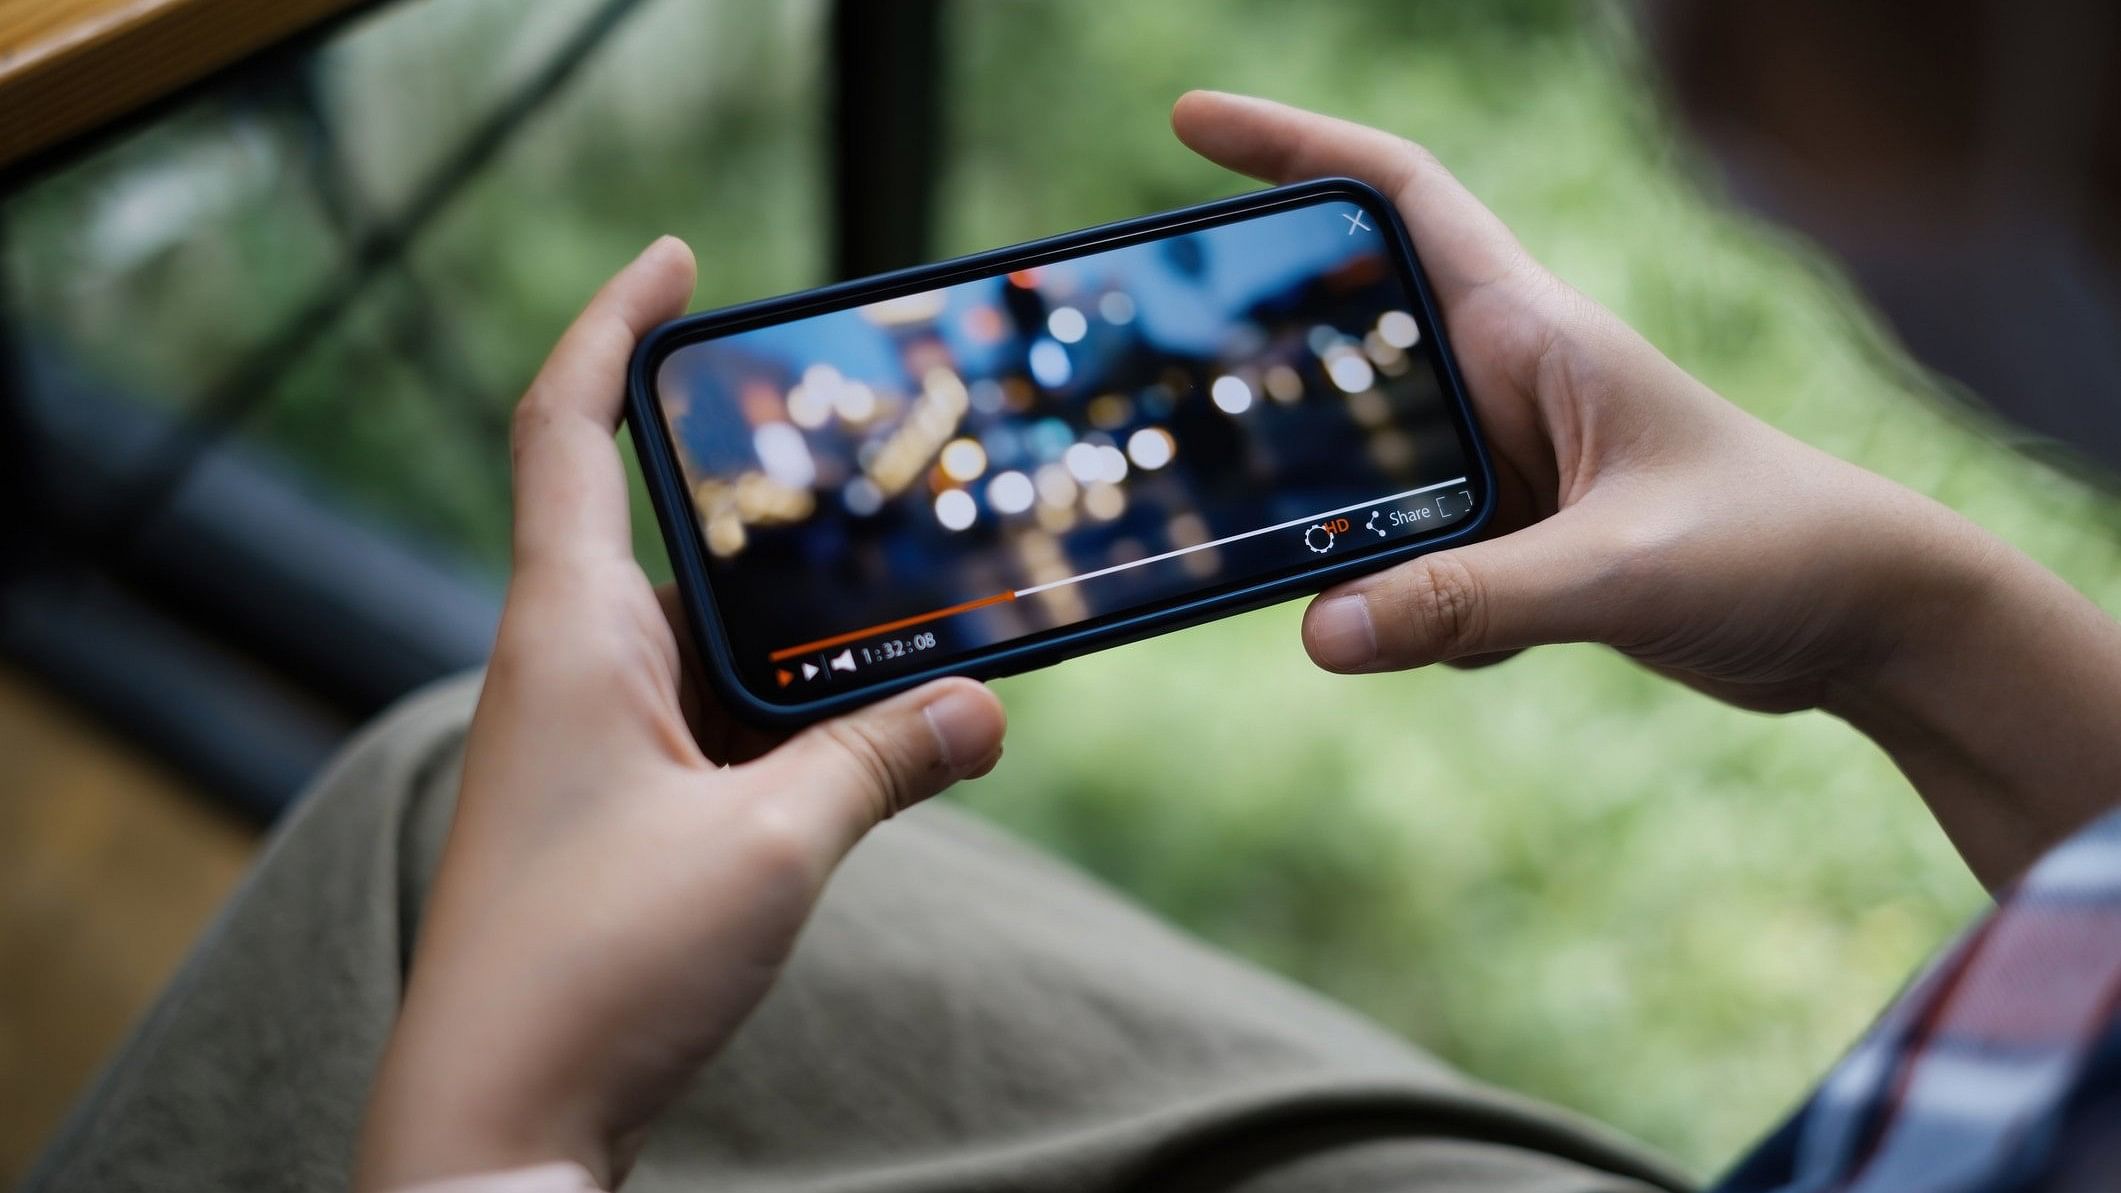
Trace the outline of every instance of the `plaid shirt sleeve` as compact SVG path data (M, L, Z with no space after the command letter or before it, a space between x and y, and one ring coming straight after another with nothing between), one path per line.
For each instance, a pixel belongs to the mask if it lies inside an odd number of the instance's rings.
M2110 1193L2121 1188L2121 896L2121 810L2095 822L2046 855L1999 899L1998 905L1916 979L1792 1117L1714 1187L1717 1193Z

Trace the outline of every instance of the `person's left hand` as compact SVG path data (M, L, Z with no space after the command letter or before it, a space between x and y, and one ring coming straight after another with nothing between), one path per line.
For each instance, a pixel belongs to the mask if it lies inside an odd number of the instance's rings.
M424 915L405 1001L372 1093L361 1146L359 1187L372 1189L561 1159L579 1163L607 1187L624 1171L653 1118L719 1048L769 988L834 866L871 826L961 779L982 775L999 759L1005 714L984 686L948 679L809 729L778 745L731 722L682 680L680 638L631 552L625 472L614 442L629 355L642 332L682 311L693 287L694 263L681 241L663 238L608 283L561 340L518 408L514 424L515 572L470 737L457 813Z

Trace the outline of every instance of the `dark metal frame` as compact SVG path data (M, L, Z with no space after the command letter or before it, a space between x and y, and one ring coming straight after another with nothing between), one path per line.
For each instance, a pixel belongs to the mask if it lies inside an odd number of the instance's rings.
M291 366L391 269L458 192L639 8L639 0L606 0L549 59L467 135L398 213L366 223L347 203L329 130L315 106L308 61L345 18L270 49L167 102L235 89L287 92L312 132L310 174L348 248L349 264L208 393L195 420L177 421L136 398L90 388L39 355L0 305L0 492L12 511L0 536L0 654L261 820L277 815L350 728L415 686L483 659L498 609L495 583L309 496L280 465L226 441L227 431L253 416ZM835 0L830 23L836 266L861 273L926 255L940 144L940 0L891 5ZM398 340L464 414L501 433L446 339L399 327ZM0 174L0 200L169 109L165 105Z
M940 73L946 68L939 0L838 0L831 20L832 90L832 207L835 217L835 266L839 279L861 277L907 267L932 258L934 199L943 161Z

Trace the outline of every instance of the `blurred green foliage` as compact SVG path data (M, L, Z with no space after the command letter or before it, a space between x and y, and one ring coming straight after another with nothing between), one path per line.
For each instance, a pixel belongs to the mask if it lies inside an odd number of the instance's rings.
M1772 719L1727 710L1590 648L1545 649L1490 671L1346 679L1317 674L1302 658L1290 605L1001 683L1015 723L1007 760L963 800L1093 870L1199 934L1346 1000L1484 1078L1591 1113L1709 1173L1773 1123L1934 946L1980 905L1979 892L1891 764L1840 723L1813 714ZM961 0L949 10L949 161L939 232L945 250L967 251L1224 194L1248 185L1190 156L1167 133L1167 104L1192 85L1263 93L1416 136L1438 152L1558 273L1621 314L1687 368L1763 419L1953 505L2121 610L2120 510L2110 496L2032 462L1931 389L1809 250L1721 204L1658 113L1622 20L1571 0L1105 4ZM500 567L506 543L505 410L553 336L592 286L655 232L678 231L700 251L704 307L825 280L820 6L651 3L415 244L408 268L392 272L296 369L244 432L379 518ZM209 100L15 200L7 210L14 283L41 339L105 380L184 403L346 258L284 104ZM356 212L392 211L463 127L547 53L586 6L428 0L392 6L323 51L329 124ZM645 511L636 527L646 557L660 554Z

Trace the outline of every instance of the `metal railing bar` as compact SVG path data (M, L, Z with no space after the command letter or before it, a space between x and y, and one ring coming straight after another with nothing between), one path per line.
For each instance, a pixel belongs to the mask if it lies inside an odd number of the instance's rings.
M90 534L87 555L104 560L126 551L200 458L267 399L288 370L317 339L332 328L383 272L401 260L412 241L529 118L549 102L639 5L642 0L609 0L583 21L549 60L479 124L419 188L399 214L376 222L355 244L347 267L221 381L209 388L197 411L150 451L147 461L109 503Z
M437 302L411 256L401 261L397 279L407 301L390 304L384 336L397 353L422 374L439 403L463 428L483 438L501 434L506 428L506 413L486 403L475 373L447 332L451 314L445 304ZM294 64L294 77L284 82L289 107L300 126L303 166L324 215L347 249L357 246L371 220L357 212L355 201L362 188L350 168L324 102L316 61L312 56Z
M869 275L918 263L931 258L936 184L942 163L940 78L944 65L940 0L835 0L832 16L831 43L833 79L830 161L835 231L834 268L841 279Z

